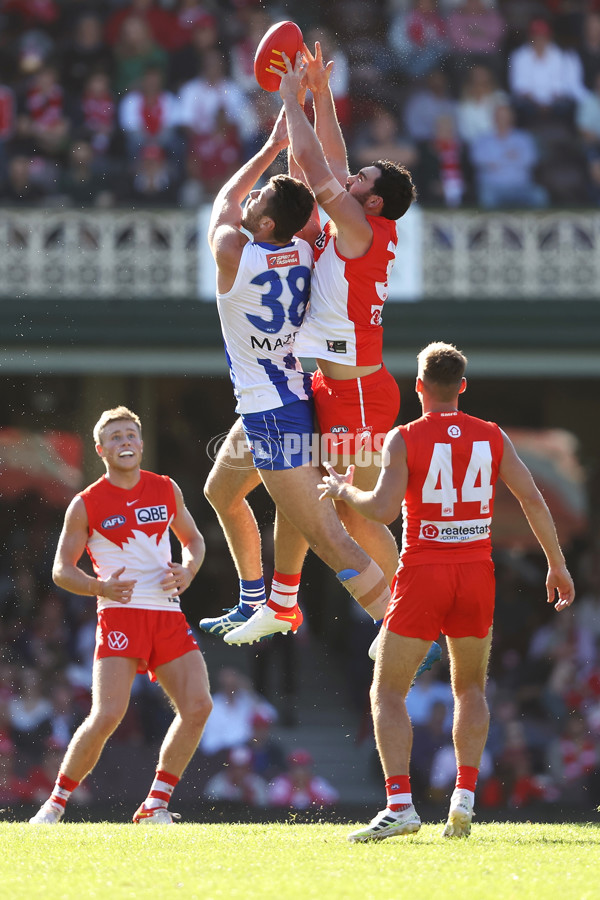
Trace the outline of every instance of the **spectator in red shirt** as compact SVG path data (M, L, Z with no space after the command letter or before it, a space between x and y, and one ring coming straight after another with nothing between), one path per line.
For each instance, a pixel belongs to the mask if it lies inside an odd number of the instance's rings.
M19 128L21 135L29 136L40 151L52 155L58 155L64 148L68 137L70 124L64 113L64 94L58 78L58 72L53 65L45 65L39 69L32 79L25 97L24 114L20 119Z
M59 8L55 0L4 0L2 7L3 14L8 16L21 29L51 26L59 19Z
M411 78L421 78L443 63L449 52L449 44L445 20L438 12L436 0L414 0L413 8L407 12L401 13L390 22L389 42L396 55L396 63L399 69Z
M129 17L140 18L146 22L155 41L166 50L176 49L180 39L176 17L170 12L161 7L153 0L131 0L130 4L115 12L109 19L106 25L105 33L106 41L111 45L115 45L120 38L123 25Z
M289 755L287 760L289 768L288 772L277 777L269 784L269 801L270 805L287 807L298 809L305 809L332 805L337 801L339 796L337 791L327 780L313 773L313 759L310 753L302 749L298 749Z
M160 67L151 66L145 71L138 89L127 92L121 101L119 109L119 121L126 138L128 152L132 158L136 157L141 149L151 144L160 146L172 156L176 153L179 143L176 133L176 128L178 121L178 103L176 98L171 92L164 90L164 73Z
M549 769L555 781L564 786L562 799L574 803L597 803L599 798L590 795L589 788L595 776L597 782L600 757L597 744L592 735L583 716L573 712L566 722L561 736L555 739L550 746L548 754Z
M14 93L11 88L6 85L0 84L0 168L5 171L6 161L6 146L13 136L15 132L16 124L16 102Z

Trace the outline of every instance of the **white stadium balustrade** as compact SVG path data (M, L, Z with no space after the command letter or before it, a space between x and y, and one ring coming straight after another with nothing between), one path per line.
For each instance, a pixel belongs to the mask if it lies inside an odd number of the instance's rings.
M0 217L0 296L16 298L134 299L214 297L214 268L206 242L209 208L198 211L66 210L1 210ZM390 287L390 300L449 299L596 299L600 294L600 213L579 211L482 213L474 210L442 211L417 209L399 222L399 252Z

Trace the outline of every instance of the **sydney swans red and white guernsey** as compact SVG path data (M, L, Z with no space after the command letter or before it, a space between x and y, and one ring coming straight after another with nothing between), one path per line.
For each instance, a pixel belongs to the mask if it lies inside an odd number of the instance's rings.
M382 310L388 295L388 282L394 262L397 243L396 223L386 218L367 216L373 231L372 245L364 256L354 259L346 259L339 254L335 240L335 225L330 219L314 245L315 258L309 307L295 345L296 356L318 358L353 366L365 366L382 364Z
M403 565L468 562L489 559L491 552L491 526L495 488L503 452L503 438L499 426L456 411L428 413L417 420L398 428L406 444L409 479L403 505L403 541L401 560Z
M160 582L168 571L168 564L172 559L169 532L170 524L176 514L176 502L172 483L169 477L141 470L140 480L134 488L125 490L114 485L104 476L79 494L85 504L89 525L89 535L86 547L97 577L107 581L112 573L124 566L125 570L121 576L123 580L135 579L136 583L128 608L159 609L180 609L179 597L170 597L161 589ZM98 609L123 606L118 602L98 597Z

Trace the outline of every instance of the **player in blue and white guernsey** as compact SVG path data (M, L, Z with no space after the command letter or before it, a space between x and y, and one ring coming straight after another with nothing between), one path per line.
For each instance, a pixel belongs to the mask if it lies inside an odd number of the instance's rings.
M245 240L233 284L225 291L217 290L217 304L231 377L237 402L236 412L244 416L249 426L254 428L252 415L308 401L312 397L311 376L303 371L293 352L294 341L303 320L309 296L313 256L312 247L304 240L294 236L282 246L274 241ZM300 219L311 214L314 201L309 191L300 191L300 184L283 175L271 180L263 191L253 191L243 212L242 221L243 226L251 229L265 200L283 207L290 205L289 191L293 191L293 199L298 201ZM284 464L284 459L266 461L259 446L257 433L255 456L257 466ZM218 287L227 287L231 278L219 278ZM260 416L256 427L260 430ZM312 409L310 423L312 432Z
M309 297L312 252L309 243L295 236L307 226L315 235L319 232L314 195L302 182L285 175L273 176L259 191L253 187L288 143L286 122L282 112L263 148L226 183L216 198L207 237L217 265L217 299L228 358L242 424L257 472L282 515L298 530L315 552L338 574L338 578L375 621L382 617L391 593L381 570L345 531L332 504L319 504L317 486L320 480L318 465L312 464L313 408L309 374L303 373L294 353L294 338L301 325ZM245 642L276 632L296 631L303 619L296 598L301 562L280 569L276 558L276 593L250 617L257 634ZM237 523L234 536L222 522L238 571L242 568L240 554L259 561L256 551L257 533L251 509L246 503L247 519ZM235 426L221 452L224 470L231 481L231 497L243 485L242 498L247 492L246 474L227 466L235 456L232 446L241 436ZM251 580L245 585L250 603L263 598L253 597ZM298 541L303 557L307 544ZM241 228L252 234L250 240Z

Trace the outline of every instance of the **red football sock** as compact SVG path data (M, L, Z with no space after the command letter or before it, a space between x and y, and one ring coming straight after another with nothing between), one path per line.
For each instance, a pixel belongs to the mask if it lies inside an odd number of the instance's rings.
M64 809L71 794L80 783L59 772L55 785L50 798L50 801L58 806L60 806Z
M301 577L301 573L291 575L287 574L283 574L275 571L273 577L271 586L270 599L273 603L285 608L292 608L297 602L297 596Z
M411 805L412 803L412 798L410 782L410 775L401 775L387 778L385 783L387 800L387 808L393 811L399 811Z
M475 793L479 769L474 767L466 766L458 766L458 770L456 782L456 789L468 790Z
M174 789L180 780L179 777L174 776L163 770L157 769L155 778L153 782L148 796L144 802L144 806L148 809L163 807L167 807Z

